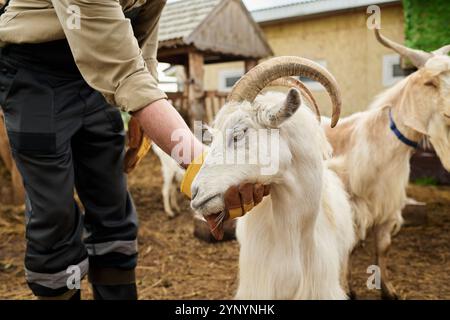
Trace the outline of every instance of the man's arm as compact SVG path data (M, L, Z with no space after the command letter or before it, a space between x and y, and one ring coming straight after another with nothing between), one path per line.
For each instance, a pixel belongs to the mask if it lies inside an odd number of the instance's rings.
M139 35L139 39L135 38L132 26L125 17L118 1L112 0L102 0L93 2L82 0L51 0L60 21L69 44L76 63L81 73L90 86L102 93L110 103L118 106L125 111L132 112L139 120L146 134L169 155L177 142L171 140L172 132L178 129L185 131L186 138L182 142L188 150L192 150L191 158L195 157L202 150L201 144L193 135L177 111L167 102L165 93L158 89L156 77L157 28L161 9L161 3L147 5L144 10L149 10L155 14L154 21L144 24L152 28L147 32L136 30ZM78 6L80 13L80 29L71 28L68 22L74 15L67 9L71 6ZM138 42L149 50L149 58L154 60L154 65L149 68L145 62ZM190 163L185 154L184 161L177 159L184 166ZM137 19L143 19L144 13Z
M161 99L140 110L132 115L137 117L145 133L170 156L176 145L182 150L173 155L176 161L185 168L190 164L191 160L195 158L203 152L203 145L192 133L183 119L173 106L165 99ZM172 134L176 131L182 134L181 140L172 140Z
M182 164L185 168L202 150L202 145L193 135L181 117L171 105L166 100L167 96L157 87L157 80L148 70L138 43L129 20L125 18L118 0L99 0L95 1L79 0L51 0L68 41L77 66L84 78L90 86L102 93L111 104L118 106L124 111L131 112L138 118L146 134L168 154L172 154L171 150L180 142L171 140L172 135L177 129L181 129L186 137L182 141L182 150L189 150L190 158L179 154L183 159ZM74 13L69 10L70 6L77 6L80 12L80 28L72 28L69 22L73 17ZM239 192L234 192L240 198Z
M181 151L187 150L189 155L181 153L173 155L175 159L179 163L186 168L192 159L198 156L202 151L202 145L192 134L185 122L174 108L165 100L159 100L133 114L139 121L145 133L159 146L170 155L175 146L178 142L171 139L172 133L176 130L184 132L184 139L180 142L182 145ZM166 0L153 0L147 2L140 11L138 16L135 20L134 27L134 33L143 52L143 56L149 70L155 79L157 79L157 61L158 39L159 19Z
M134 33L142 50L142 54L149 70L155 79L158 79L157 67L158 65L157 57L158 45L158 36L160 16L166 2L166 0L150 0L140 10L138 15L135 19L133 25Z
M165 93L158 88L156 79L148 70L138 43L129 20L125 18L118 0L100 0L96 1L76 0L51 0L69 44L76 63L83 77L89 85L103 94L110 104L115 105L128 112L136 111L158 100L166 98ZM76 8L80 13L80 21L79 26L70 22L77 18L70 8Z

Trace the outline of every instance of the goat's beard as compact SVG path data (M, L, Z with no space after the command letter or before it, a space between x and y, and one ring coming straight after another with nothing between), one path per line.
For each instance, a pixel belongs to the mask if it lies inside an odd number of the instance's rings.
M223 212L217 214L213 214L205 216L205 218L212 234L216 240L222 240L224 236L224 230L223 226L225 221L227 217L227 215L225 211L221 211Z

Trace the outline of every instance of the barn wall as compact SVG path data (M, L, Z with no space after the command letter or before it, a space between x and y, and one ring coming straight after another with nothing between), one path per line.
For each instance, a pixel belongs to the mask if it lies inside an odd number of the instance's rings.
M383 47L376 41L372 30L367 30L366 21L367 16L365 10L362 9L354 12L342 13L299 21L291 21L261 26L268 41L276 55L299 55L315 60L325 60L328 69L335 75L341 88L343 96L343 114L349 114L364 109L377 93L386 88L383 84L382 67L383 56L392 54L392 51ZM403 43L403 14L401 5L382 7L381 14L383 34L398 42ZM243 67L243 63L229 63L206 66L205 79L205 89L214 90L218 88L219 72L223 70ZM324 106L324 114L328 113L328 99L325 92L315 90L314 94L317 98L319 105Z
M238 69L244 70L244 62L227 62L229 63L224 63L208 65L205 66L205 80L204 82L205 90L218 90L219 86L219 76L220 72L225 71L231 70Z

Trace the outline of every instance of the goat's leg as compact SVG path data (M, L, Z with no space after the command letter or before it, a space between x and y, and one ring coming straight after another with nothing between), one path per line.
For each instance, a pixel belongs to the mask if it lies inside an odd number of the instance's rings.
M354 300L356 299L356 294L352 286L352 258L354 250L349 255L345 262L343 263L341 275L341 284L347 295L349 299Z
M164 210L168 217L171 218L175 217L175 213L172 210L170 199L171 193L170 195L170 191L172 183L172 179L167 179L167 177L164 177L164 180L162 188L162 192L163 200Z
M391 282L389 278L389 274L387 266L388 260L387 256L391 243L391 234L397 222L388 222L374 227L375 235L376 263L379 266L381 274L381 295L383 299L395 299L395 300L399 298L394 287Z
M181 210L178 203L177 197L178 191L178 187L176 183L176 181L173 181L170 188L170 200L171 206L175 212L179 213Z

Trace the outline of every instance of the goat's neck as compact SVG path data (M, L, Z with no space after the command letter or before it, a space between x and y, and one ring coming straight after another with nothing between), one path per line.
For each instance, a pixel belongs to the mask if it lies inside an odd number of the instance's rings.
M371 145L375 150L370 151L379 153L381 149L386 156L378 159L390 162L395 158L402 157L408 162L414 150L414 148L403 143L392 131L390 127L389 110L391 110L391 114L397 128L407 139L418 142L422 139L423 135L409 127L405 124L400 113L397 108L382 108L371 111L365 122L361 124L367 128L372 128L378 132L372 132L369 137L361 136L362 139L371 139ZM370 157L371 163L378 158Z
M387 129L391 134L392 138L397 140L397 145L398 143L401 145L398 149L411 155L412 148L406 145L402 142L398 140L389 127L390 123L389 116L389 109L393 120L395 124L398 129L404 136L410 140L418 142L423 138L423 134L413 129L405 124L404 119L402 112L402 105L410 103L407 93L408 91L408 79L406 84L401 87L397 94L393 96L389 104L388 105L392 106L387 109L381 109L381 111L384 111L384 116L387 117L387 121L388 125Z
M322 156L318 150L313 150L314 146L310 144L309 148L305 149L298 145L290 148L293 156L292 162L287 170L277 184L274 184L271 191L273 222L274 231L284 233L289 232L292 236L310 239L313 239L314 226L319 212L322 192L323 166Z
M423 134L415 130L408 126L404 123L403 118L401 112L399 112L399 108L395 108L391 108L391 114L396 126L402 134L410 140L417 142L418 142L423 138ZM405 145L405 147L409 147L407 146Z
M387 188L398 195L395 199L401 202L408 179L410 170L410 159L415 149L402 142L390 129L389 108L379 108L368 111L358 124L359 128L355 133L355 139L360 140L354 146L353 152L349 156L352 160L347 162L347 165L357 164L357 168L346 168L346 173L345 177L349 179L349 183L352 195L370 195L369 199L374 199L375 195L380 195L384 193L378 190L384 190ZM401 115L395 106L391 110L393 119L399 131L410 140L417 141L421 140L421 135L404 124Z

